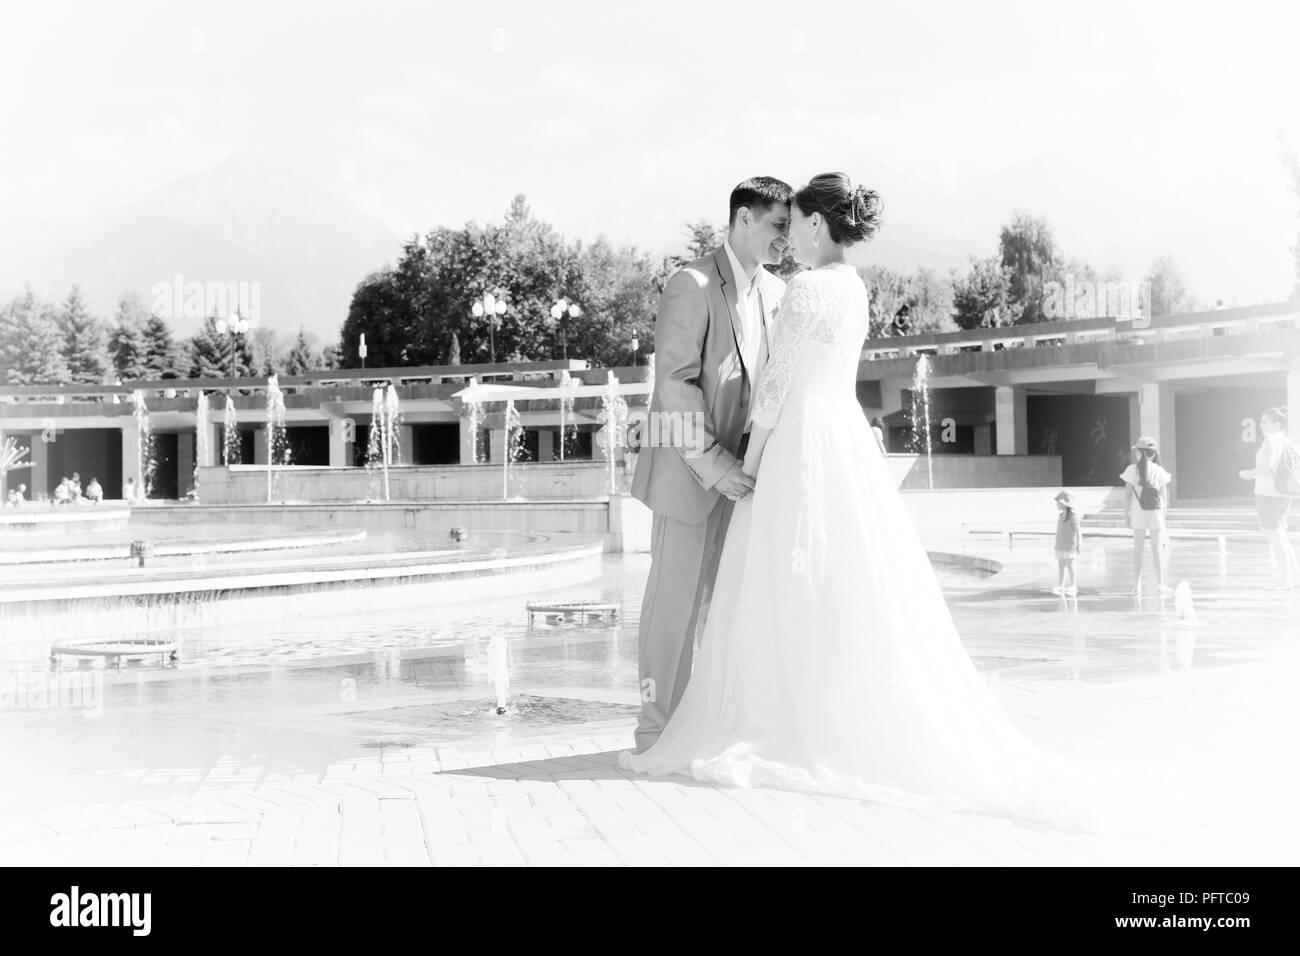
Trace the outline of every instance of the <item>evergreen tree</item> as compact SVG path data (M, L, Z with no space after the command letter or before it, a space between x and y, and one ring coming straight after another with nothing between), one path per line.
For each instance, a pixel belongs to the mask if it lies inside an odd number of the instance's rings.
M180 368L183 363L169 325L165 319L155 314L150 314L143 326L144 363L148 371L148 377L155 379L167 379L180 378L184 369Z
M459 337L458 333L453 332L448 350L446 365L458 366L462 363Z
M0 383L11 385L61 385L70 383L70 374L63 352L63 335L54 309L47 303L40 301L29 286L22 296L14 298L0 313Z
M304 331L301 327L296 339L284 362L284 370L287 375L303 375L320 367L320 360L308 341Z
M59 311L57 318L64 338L63 357L68 367L70 381L77 384L104 384L108 378L110 367L107 345L107 328L99 318L91 315L78 287L74 285Z
M218 332L216 317L208 317L197 333L188 340L188 378L201 378L253 377L255 366L248 335L236 335L232 337L229 332Z
M145 331L149 317L149 313L139 295L132 291L126 291L120 296L113 324L109 331L108 346L114 370L118 379L123 382L148 379L154 377L149 361L149 349Z

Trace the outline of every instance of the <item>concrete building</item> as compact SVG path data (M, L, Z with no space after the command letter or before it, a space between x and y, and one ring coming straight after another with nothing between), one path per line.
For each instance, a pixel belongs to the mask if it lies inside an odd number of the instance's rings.
M906 471L902 488L972 488L1115 484L1138 435L1156 437L1164 464L1175 474L1175 498L1192 499L1246 496L1249 490L1236 471L1253 463L1259 413L1272 404L1300 409L1300 302L1137 320L1106 318L867 341L859 370L858 397L867 416L884 418L889 451L902 455L914 450L913 400L917 364L926 357L933 458ZM566 461L602 459L607 449L593 437L601 427L602 392L612 371L630 408L644 410L652 372L647 366L594 370L581 360L533 363L328 371L281 379L293 464L350 468L365 464L374 387L393 383L401 404L401 462L410 466L471 463L503 461L507 444L502 401L484 403L477 430L462 394L471 376L500 396L518 388L524 461L551 462L560 457L560 385L567 373L574 389ZM132 397L141 394L149 413L155 469L151 497L183 498L191 489L196 466L221 465L227 396L235 411L239 462L265 463L266 382L259 379L137 381L120 386L0 388L0 439L9 434L30 448L31 468L14 472L8 481L28 484L28 498L51 493L61 477L79 471L83 485L97 476L108 498L119 497L129 477L141 485L141 432ZM209 400L209 442L197 441L197 405L201 394Z

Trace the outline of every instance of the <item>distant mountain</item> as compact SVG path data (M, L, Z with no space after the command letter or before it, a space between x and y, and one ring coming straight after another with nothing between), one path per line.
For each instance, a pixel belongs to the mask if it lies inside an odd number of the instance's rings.
M301 326L328 342L335 341L357 283L369 272L398 257L402 239L396 233L301 174L243 154L165 186L128 205L95 216L54 239L39 240L9 251L0 270L0 297L16 293L25 282L50 299L62 299L72 282L78 282L92 307L105 318L110 316L123 289L134 289L152 304L155 284L175 285L178 274L184 283L258 283L261 322L290 337ZM201 320L182 315L167 316L177 336L191 335Z
M1274 230L1261 227L1261 221L1277 216L1270 210L1207 207L1197 215L1171 207L1124 184L1106 181L1074 165L1067 157L1048 152L982 175L961 176L960 169L950 182L935 186L867 155L850 158L841 166L856 178L877 188L885 201L881 233L856 258L906 270L925 265L943 272L953 265L964 271L970 254L989 255L996 252L999 230L1017 212L1043 216L1053 228L1059 249L1104 272L1114 270L1129 280L1140 280L1159 256L1169 254L1180 265L1194 294L1208 307L1220 295L1232 300L1234 287L1252 290L1245 298L1256 301L1285 296L1290 279L1286 245L1273 232L1285 237L1285 218ZM1207 194L1215 192L1216 184L1206 183Z

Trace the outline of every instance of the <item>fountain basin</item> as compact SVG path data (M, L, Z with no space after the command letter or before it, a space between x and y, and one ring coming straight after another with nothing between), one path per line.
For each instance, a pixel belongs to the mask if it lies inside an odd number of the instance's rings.
M38 503L33 503L14 508L0 509L0 540L11 532L19 534L74 534L125 529L131 514L131 507L123 505L94 505L90 504L54 506Z

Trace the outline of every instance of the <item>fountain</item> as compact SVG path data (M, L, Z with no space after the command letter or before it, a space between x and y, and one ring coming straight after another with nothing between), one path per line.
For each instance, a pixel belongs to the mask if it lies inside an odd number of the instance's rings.
M1186 623L1195 625L1199 623L1195 610L1192 595L1191 587L1188 581L1184 579L1179 581L1174 593L1174 605L1178 618Z
M238 419L236 410L231 395L227 392L225 399L223 430L223 457L222 464L228 466L241 463L241 449L237 427Z
M142 389L132 392L133 413L138 435L137 464L137 473L141 477L137 494L142 498L148 499L152 491L156 468L152 425Z
M209 406L208 397L200 389L196 409L196 425L195 464L193 476L193 493L196 500L199 495L199 482L200 466L207 466L210 462L212 434L209 418Z
M507 400L504 414L505 450L503 457L503 500L509 500L509 480L511 464L516 461L522 456L524 431L520 417L513 400Z
M567 370L561 373L559 384L560 398L560 423L559 461L564 462L566 455L566 446L570 444L576 434L576 425L572 424L573 418L574 401L572 391L575 381Z
M928 489L933 491L932 443L929 392L929 357L924 354L918 357L913 383L912 396L912 422L914 449L919 453L924 449L927 465ZM921 435L917 434L918 422L922 428Z
M619 391L619 382L613 371L609 371L602 399L603 408L602 419L604 426L602 430L602 442L608 463L609 492L612 496L618 493L616 470L618 449L624 447L628 408Z
M390 465L396 464L400 459L399 433L400 405L395 388L390 381L386 386L379 386L374 389L372 401L372 413L367 452L367 468L378 466L382 469L384 500L391 501L388 470Z
M266 427L267 457L267 504L273 501L273 479L276 465L288 465L290 456L288 446L283 393L279 387L277 375L271 374L267 384L267 418Z
M507 711L507 703L509 684L509 674L508 647L504 633L499 630L490 637L487 654L489 667L494 688L497 714L504 715Z
M472 463L477 464L481 463L480 448L480 434L482 427L482 404L477 398L465 398L464 403L469 413L469 424L471 436ZM472 394L477 391L478 383L476 377L470 377L467 388Z

